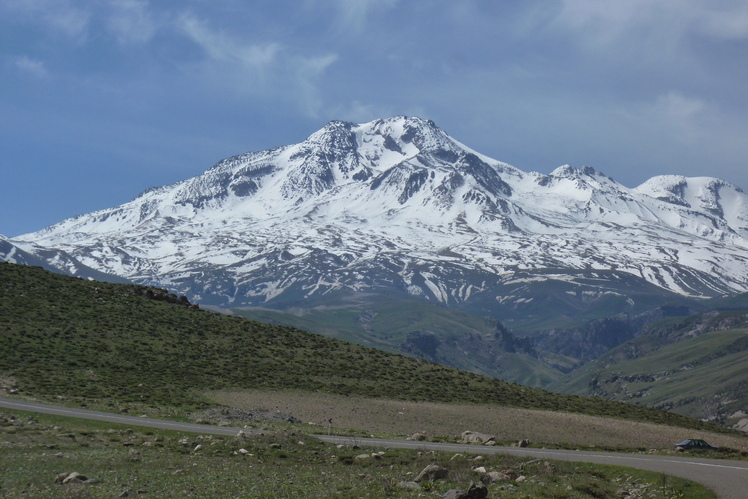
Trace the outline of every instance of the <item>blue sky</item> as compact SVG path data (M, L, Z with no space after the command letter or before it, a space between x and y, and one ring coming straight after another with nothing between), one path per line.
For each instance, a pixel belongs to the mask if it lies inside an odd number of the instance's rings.
M460 0L158 0L2 0L0 8L0 233L10 237L40 229L69 217L127 202L145 189L195 176L227 156L300 141L333 119L361 122L400 114L426 117L471 148L527 171L549 172L561 165L591 166L632 188L653 175L717 176L748 190L748 4L743 0Z

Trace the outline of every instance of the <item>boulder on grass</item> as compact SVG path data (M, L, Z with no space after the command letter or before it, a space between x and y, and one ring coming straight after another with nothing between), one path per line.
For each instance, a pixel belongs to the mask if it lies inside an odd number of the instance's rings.
M500 472L496 471L490 471L481 476L481 481L487 485L503 481L507 481L511 479L510 477Z
M417 483L413 481L401 481L397 483L398 488L419 491L421 490L421 486Z
M446 492L442 497L442 499L486 499L488 494L488 490L485 484L478 482L472 482L467 492L457 489L452 489Z
M481 482L472 482L466 494L466 499L483 499L487 498L488 490L485 484Z
M81 474L77 472L72 472L70 473L62 473L57 475L55 479L55 483L66 484L75 483L79 483L94 482L86 476Z
M414 480L415 482L419 482L426 481L432 482L439 479L445 479L448 475L448 471L446 468L436 465L429 465L424 468Z

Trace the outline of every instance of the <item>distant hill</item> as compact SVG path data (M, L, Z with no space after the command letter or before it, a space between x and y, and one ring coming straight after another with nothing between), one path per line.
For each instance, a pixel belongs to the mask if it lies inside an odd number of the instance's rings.
M296 330L209 312L190 305L187 300L158 289L141 286L95 282L54 274L38 268L0 262L0 386L2 390L49 399L63 398L80 403L95 401L113 406L145 404L155 407L169 407L181 413L207 403L201 394L203 390L229 388L295 389L408 400L482 403L610 416L690 427L715 427L683 416L638 406L576 396L554 394L434 364Z
M695 418L706 419L748 430L748 310L720 310L690 316L663 319L648 326L641 335L629 340L550 385L551 389L563 392L630 402L666 409ZM740 305L743 301L732 299L733 304Z

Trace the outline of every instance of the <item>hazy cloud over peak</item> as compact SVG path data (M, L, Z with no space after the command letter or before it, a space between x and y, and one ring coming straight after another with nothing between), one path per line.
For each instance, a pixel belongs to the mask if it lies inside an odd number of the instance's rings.
M219 61L240 63L250 67L261 68L273 62L280 48L277 43L254 43L243 41L228 33L212 29L205 20L199 19L188 12L179 17L178 25L190 39L201 47L211 58Z

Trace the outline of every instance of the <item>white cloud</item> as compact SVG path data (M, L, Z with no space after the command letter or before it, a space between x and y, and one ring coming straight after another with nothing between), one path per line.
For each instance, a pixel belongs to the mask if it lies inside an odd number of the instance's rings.
M340 103L326 109L326 118L332 120L341 120L356 123L364 123L383 118L399 115L428 117L429 113L422 106L409 106L397 104L369 103L364 103L357 100L350 101L352 102Z
M156 31L156 25L149 10L149 6L147 1L139 0L112 0L109 5L110 11L107 22L107 26L119 43L123 44L136 43L144 43L150 40Z
M382 112L378 106L371 104L365 104L356 100L348 104L335 106L327 112L335 119L359 123L367 122L385 116L389 116L389 112Z
M38 78L43 78L48 76L48 73L43 62L38 60L32 59L25 55L16 58L14 62L17 67L24 72Z
M312 5L321 3L329 5L332 1L333 6L337 13L337 17L334 21L336 24L336 29L341 32L353 32L358 33L363 31L367 26L373 13L378 9L390 9L397 5L399 0L313 0Z
M301 60L301 66L300 70L303 76L308 77L316 77L320 75L339 58L336 54L328 54L323 56L313 57Z
M330 65L331 66L339 57L335 54L326 54L328 55L313 57L301 57L293 58L291 64L291 71L295 72L296 78L296 93L303 109L308 116L315 118L319 117L319 111L323 105L318 86L319 80Z
M245 42L223 32L213 30L203 21L190 14L183 14L177 23L181 29L190 39L201 47L212 59L223 62L238 62L248 67L261 68L269 65L275 61L281 47L276 43L270 43L258 44Z
M671 121L690 122L694 120L707 109L706 103L700 99L688 97L676 91L672 91L664 95L658 97L653 108L660 114Z
M713 137L716 131L722 128L719 123L718 114L708 103L701 99L676 91L670 91L658 96L652 101L633 106L623 113L636 124L635 128L642 130L649 130L653 133L662 137L669 137L681 142L690 143L697 139L702 141L711 136Z
M743 39L748 39L748 4L742 0L737 2L714 2L712 8L698 16L698 27L702 32L715 37L734 40ZM726 4L723 8L721 4Z
M564 0L562 8L556 19L557 24L575 30L577 37L602 47L624 39L632 43L652 42L669 45L680 42L684 37L694 34L698 34L720 39L733 39L748 38L748 5L742 0L587 0Z
M180 16L177 24L182 33L204 50L208 57L201 65L201 71L209 85L229 89L242 98L253 96L267 102L274 101L293 105L310 117L317 118L323 105L320 81L328 70L338 59L338 55L331 52L320 54L308 54L307 48L287 47L273 41L249 41L228 31L214 29L206 22L189 13Z
M91 17L90 11L84 8L80 8L78 4L69 0L26 0L11 2L0 2L0 11L6 15L10 15L27 22L43 25L54 33L79 42L85 41Z

